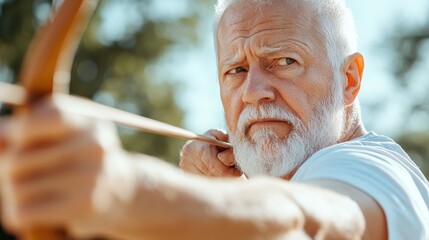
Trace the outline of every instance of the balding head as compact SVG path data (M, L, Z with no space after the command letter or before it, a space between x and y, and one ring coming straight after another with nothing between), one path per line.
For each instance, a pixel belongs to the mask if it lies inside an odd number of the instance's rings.
M343 0L326 0L322 1L318 0L289 0L295 4L307 7L312 16L303 16L305 17L319 19L313 23L319 25L316 28L323 39L322 43L326 49L329 60L334 70L338 70L348 56L357 51L357 36L351 11L346 6ZM250 5L256 8L268 4L276 4L274 0L218 0L215 9L216 14L215 25L215 29L216 35L218 30L220 20L228 7L241 4Z

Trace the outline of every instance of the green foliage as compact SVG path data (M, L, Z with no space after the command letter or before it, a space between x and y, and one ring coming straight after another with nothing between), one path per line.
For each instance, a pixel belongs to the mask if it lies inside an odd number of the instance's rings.
M394 35L388 36L388 46L392 54L392 71L396 77L398 88L398 95L407 96L407 102L409 102L409 107L400 120L401 132L396 139L410 156L422 170L427 177L429 177L429 96L429 85L426 72L429 59L426 54L429 50L429 19L427 23L421 26L415 26L411 28L398 25Z
M397 140L399 144L403 147L419 167L425 175L427 177L429 177L429 164L428 160L429 154L429 132L410 132L408 133L403 133Z
M161 10L153 11L154 5L162 3L155 0L129 0L125 1L101 1L84 35L72 68L71 93L94 99L99 102L178 126L182 126L183 112L176 104L175 93L176 84L172 84L176 79L172 72L169 79L157 79L156 72L151 71L148 66L153 65L171 48L176 45L194 44L198 39L195 28L198 22L198 8L206 6L206 2L195 2L193 8L180 14L163 16ZM28 45L38 27L48 16L50 12L50 1L44 0L0 0L0 77L1 81L15 81L19 72L20 66ZM120 128L119 132L125 148L129 150L157 156L174 163L178 162L180 150L185 141L156 135L141 133L133 130ZM179 1L180 4L191 4L186 1Z

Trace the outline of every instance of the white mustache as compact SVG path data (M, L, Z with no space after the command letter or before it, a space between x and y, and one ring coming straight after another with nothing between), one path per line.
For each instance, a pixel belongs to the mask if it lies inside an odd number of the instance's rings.
M274 118L275 119L283 120L291 124L294 129L296 125L297 126L302 126L302 121L296 115L288 111L283 108L276 105L269 103L271 104L262 104L256 107L255 106L251 106L244 108L239 118L237 126L237 133L242 136L245 135L250 122L262 119Z

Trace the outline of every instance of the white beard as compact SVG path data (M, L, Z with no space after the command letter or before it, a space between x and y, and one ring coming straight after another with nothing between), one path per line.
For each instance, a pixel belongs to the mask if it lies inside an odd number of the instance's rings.
M338 143L343 131L344 121L344 113L343 96L338 79L334 79L333 88L328 98L320 102L311 116L308 124L304 124L298 117L282 108L270 103L261 105L257 107L248 107L244 109L239 118L236 132L232 133L228 130L230 140L234 147L234 153L236 162L239 169L249 177L260 175L278 177L282 177L291 173L313 154L317 151L328 146ZM249 121L261 118L272 118L283 119L291 124L292 129L288 136L284 139L280 139L272 128L263 129L256 131L250 139L245 133L245 126Z

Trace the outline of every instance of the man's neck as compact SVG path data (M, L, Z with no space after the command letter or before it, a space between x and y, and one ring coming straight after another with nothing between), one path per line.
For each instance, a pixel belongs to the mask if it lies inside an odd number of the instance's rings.
M365 128L361 122L354 124L356 125L348 129L350 130L345 132L347 133L344 133L342 139L338 142L346 142L351 140L362 136L367 133L366 129Z
M346 142L362 136L367 133L367 132L361 120L359 103L357 102L356 102L349 106L346 106L344 110L345 116L345 123L344 131L338 143Z

